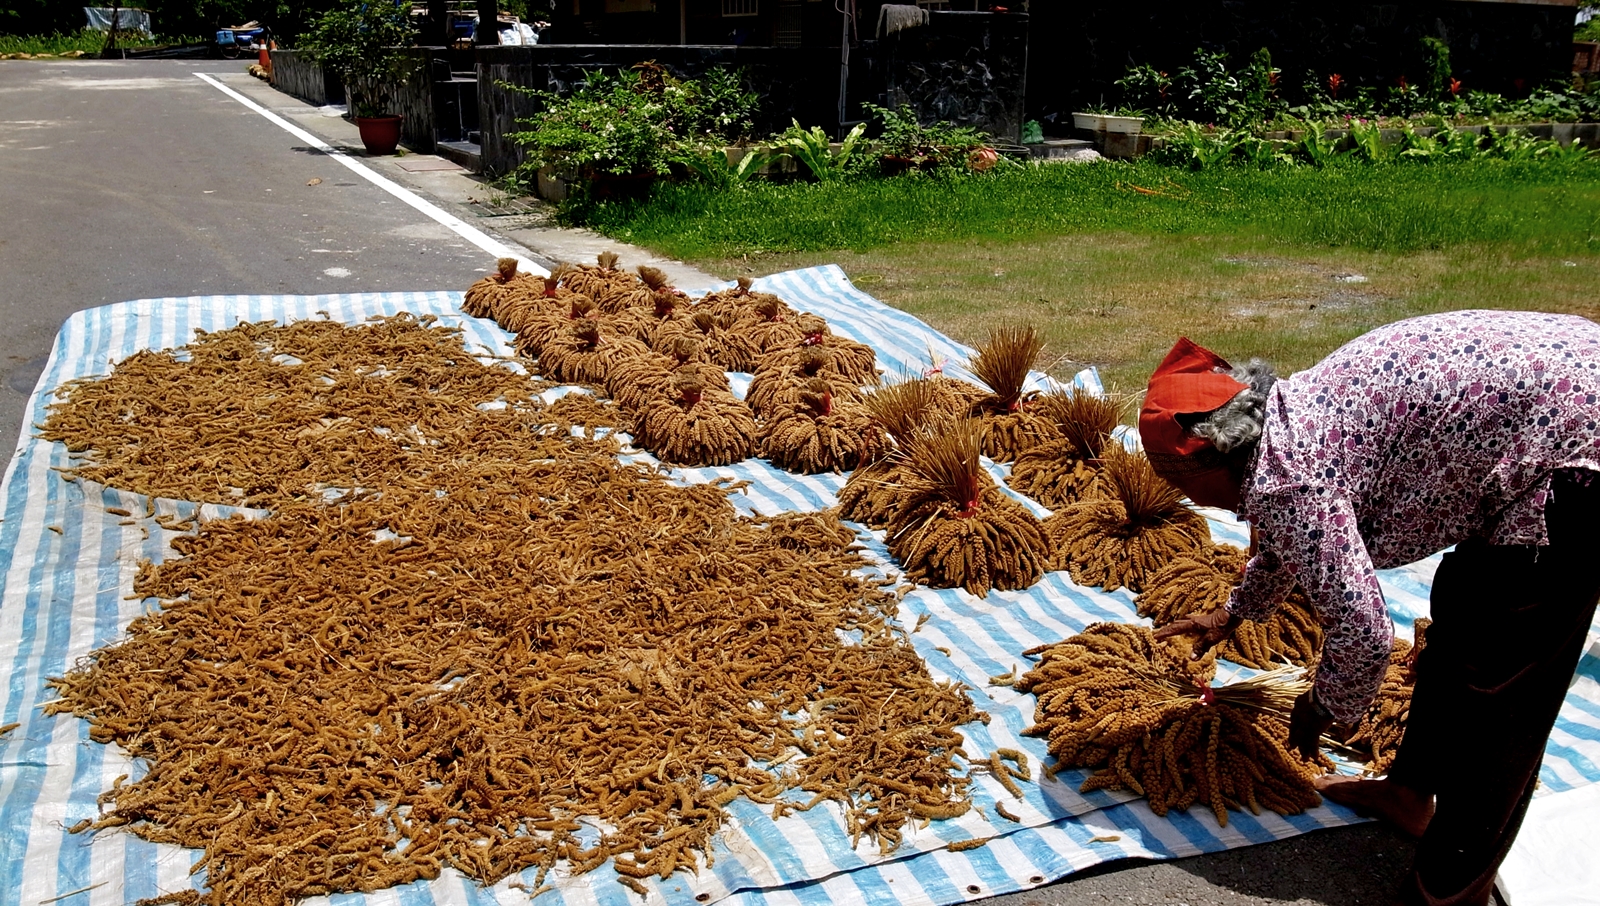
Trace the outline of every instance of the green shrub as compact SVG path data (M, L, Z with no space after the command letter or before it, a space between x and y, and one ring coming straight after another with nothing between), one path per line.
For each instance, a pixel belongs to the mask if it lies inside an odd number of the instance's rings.
M741 72L714 70L698 80L677 80L652 63L612 74L599 71L587 73L584 82L569 94L512 86L505 86L538 99L544 110L524 121L529 130L510 134L508 138L525 148L524 170L534 171L545 166L593 173L666 175L674 163L707 162L707 148L730 144L748 134L758 96L743 89Z
M881 132L877 139L877 150L882 157L896 160L904 170L914 173L947 173L964 171L971 152L987 146L993 138L977 128L955 126L945 121L923 126L914 110L907 106L891 109L869 104L862 105L879 124Z

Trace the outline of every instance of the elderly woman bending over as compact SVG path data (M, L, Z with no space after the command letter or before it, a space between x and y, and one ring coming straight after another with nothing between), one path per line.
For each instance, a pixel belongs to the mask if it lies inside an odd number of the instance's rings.
M1468 310L1401 321L1359 337L1306 371L1279 380L1259 360L1238 368L1182 339L1151 377L1139 428L1154 467L1199 504L1231 509L1252 525L1257 551L1224 609L1169 625L1160 634L1199 632L1201 653L1227 637L1242 620L1265 620L1298 582L1315 606L1326 636L1314 687L1296 703L1290 742L1309 754L1331 721L1356 722L1375 696L1386 668L1394 630L1374 570L1404 565L1450 547L1433 580L1429 642L1419 656L1407 731L1387 779L1362 781L1325 777L1319 786L1328 797L1387 818L1421 838L1404 899L1417 904L1485 904L1535 787L1544 747L1585 646L1600 588L1600 325L1576 316Z

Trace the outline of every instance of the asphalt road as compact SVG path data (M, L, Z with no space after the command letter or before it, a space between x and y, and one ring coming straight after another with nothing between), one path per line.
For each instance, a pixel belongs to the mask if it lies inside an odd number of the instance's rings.
M349 124L325 117L319 129L316 112L240 76L241 64L185 61L79 62L2 61L0 67L0 445L7 455L20 430L22 413L62 320L79 309L136 298L243 293L304 293L462 289L493 264L484 252L343 168L194 75L213 71L321 135L349 138ZM1363 906L1388 904L1409 862L1412 844L1383 826L1361 825L1214 855L1157 863L1117 863L1083 872L1046 887L983 901L988 906L1311 906ZM408 184L454 210L462 210L464 178L417 174ZM546 236L566 257L579 257L583 236ZM392 161L374 163L399 176Z
M463 289L493 264L487 255L193 75L208 70L238 75L242 64L204 61L2 61L0 65L0 380L0 446L8 458L21 428L22 411L62 321L76 310L136 298L221 294L300 294L392 290Z

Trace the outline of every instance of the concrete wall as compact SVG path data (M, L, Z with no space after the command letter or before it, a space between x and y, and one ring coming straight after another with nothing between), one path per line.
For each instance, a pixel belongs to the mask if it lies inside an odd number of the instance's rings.
M324 72L321 66L311 61L308 54L302 51L290 50L272 50L270 54L273 66L271 84L279 90L320 106L335 102L342 102L344 90L337 77Z
M1028 84L1029 15L932 11L927 26L911 28L871 41L863 41L851 74L849 119L864 118L858 103L864 100L888 108L908 106L916 110L923 124L946 121L965 126L975 126L1011 142L1019 142Z

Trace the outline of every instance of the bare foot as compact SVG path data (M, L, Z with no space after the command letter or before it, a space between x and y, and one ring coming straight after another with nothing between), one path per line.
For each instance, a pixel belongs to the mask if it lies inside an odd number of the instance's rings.
M1314 787L1325 797L1348 807L1360 814L1380 818L1389 822L1408 835L1419 838L1426 830L1434 811L1433 796L1385 779L1366 779L1330 774L1326 774L1313 780Z

